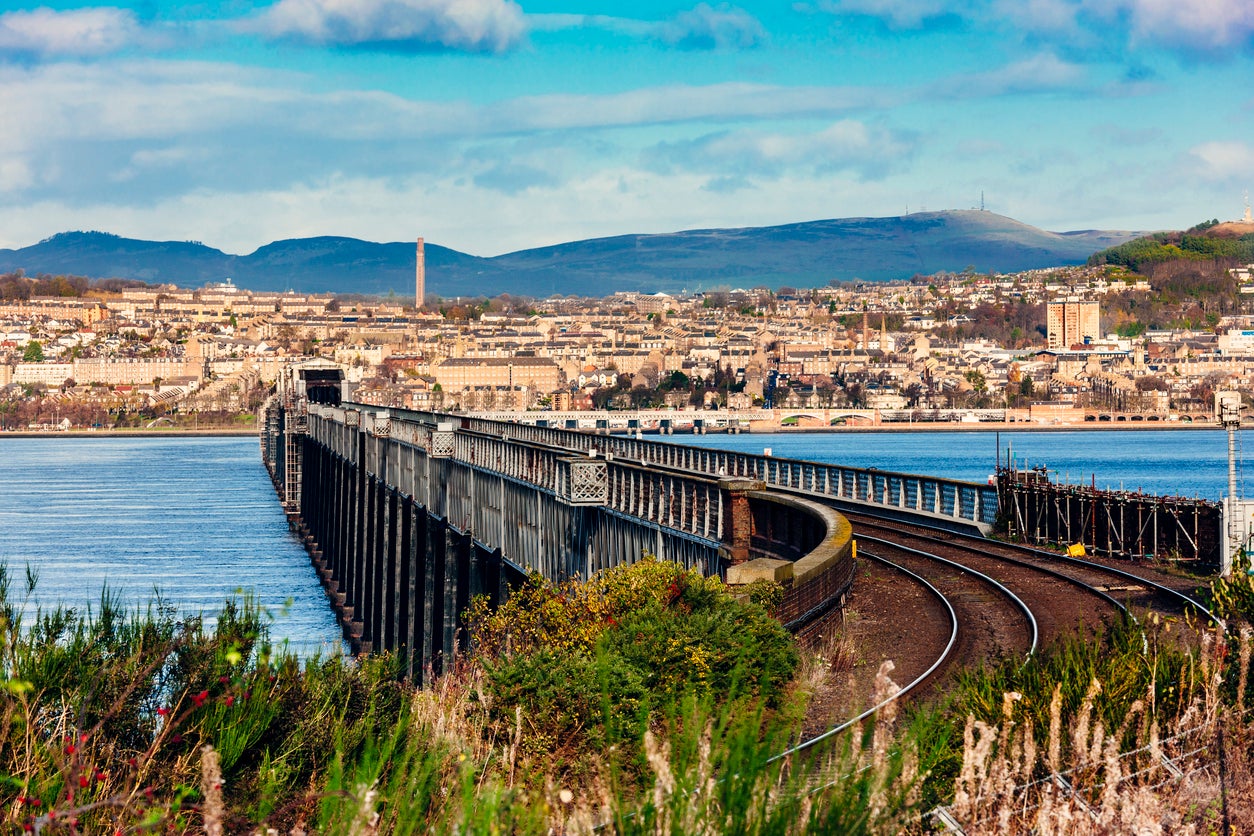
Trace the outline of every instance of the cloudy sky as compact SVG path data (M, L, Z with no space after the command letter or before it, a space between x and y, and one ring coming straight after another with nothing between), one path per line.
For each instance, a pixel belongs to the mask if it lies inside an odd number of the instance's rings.
M1211 217L1238 218L1246 189L1254 189L1254 1L1234 0L767 0L737 3L600 0L142 0L104 5L6 0L0 10L0 247L23 247L62 230L94 229L152 240L196 240L241 255L276 239L332 234L378 241L425 239L480 255L612 234L776 223L978 206L1052 230L1181 228Z

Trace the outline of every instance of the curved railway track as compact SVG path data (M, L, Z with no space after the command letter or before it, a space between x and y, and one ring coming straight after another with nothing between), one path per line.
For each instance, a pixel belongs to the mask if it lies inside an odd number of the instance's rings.
M1044 606L1038 607L1038 612L1052 613L1053 626L1065 629L1081 623L1094 628L1096 623L1082 605L1082 598L1099 598L1107 604L1137 614L1150 611L1171 619L1191 615L1211 624L1219 624L1219 619L1199 602L1148 567L1117 567L1030 547L914 525L891 522L865 514L845 513L860 539L883 539L899 543L924 544L940 553L1004 580L1014 589L1034 598L1043 597L1035 592L1027 592L1025 584L1032 578L1053 578L1048 588L1056 589L1061 595L1056 599L1045 596Z
M1192 612L1211 623L1219 620L1199 603L1159 578L1037 549L839 509L853 524L860 555L897 577L895 582L880 574L890 595L900 604L907 598L906 587L914 588L914 601L896 612L886 610L886 622L896 621L896 633L883 648L894 650L894 679L906 683L891 699L923 695L936 690L946 673L971 664L992 663L1009 656L1027 656L1063 635L1077 630L1095 632L1105 618L1124 613L1155 612L1173 619ZM839 717L858 716L835 723L810 724L805 740L779 757L809 749L878 711L887 700L865 709L862 704L847 705ZM864 667L858 686L865 696L880 665L878 660ZM636 462L652 469L676 470L654 462ZM524 442L533 446L550 446L536 442ZM822 496L807 497L822 502Z

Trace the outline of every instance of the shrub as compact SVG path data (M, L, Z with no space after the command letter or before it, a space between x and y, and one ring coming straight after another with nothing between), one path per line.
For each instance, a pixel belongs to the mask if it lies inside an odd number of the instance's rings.
M800 659L791 637L760 604L737 600L717 578L705 578L676 564L648 559L605 572L584 583L551 584L536 575L493 613L484 601L476 602L466 616L485 674L491 719L502 735L518 726L523 751L552 754L568 769L580 774L613 746L622 762L643 765L639 745L650 723L675 710L685 697L714 695L718 706L727 707L743 700L761 701L766 707L778 707Z

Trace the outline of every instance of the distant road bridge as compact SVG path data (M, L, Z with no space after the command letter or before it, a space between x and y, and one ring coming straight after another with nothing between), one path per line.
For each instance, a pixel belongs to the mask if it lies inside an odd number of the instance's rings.
M780 459L481 418L380 408L342 402L339 370L329 364L310 363L287 370L263 414L262 453L293 527L302 535L352 647L358 651L391 650L403 655L411 676L438 671L466 640L458 617L475 595L499 602L532 571L552 580L585 578L602 569L634 562L647 553L735 583L768 576L786 584L779 616L796 633L811 631L842 602L852 582L851 527L835 507L860 507L960 528L987 530L997 516L996 488L964 482Z
M771 427L821 428L844 425L865 427L941 421L977 424L983 422L1004 422L1008 413L1001 409L878 409L843 407L778 407L741 410L669 409L552 411L473 411L465 414L473 418L573 430L593 430L616 433L651 433L745 431L754 426Z

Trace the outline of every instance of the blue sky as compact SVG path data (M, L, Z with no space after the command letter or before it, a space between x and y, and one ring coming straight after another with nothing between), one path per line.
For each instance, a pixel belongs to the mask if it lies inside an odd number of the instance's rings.
M0 246L23 247L62 230L98 229L138 238L199 241L241 254L273 240L329 234L392 242L417 237L479 255L614 234L899 214L979 205L1046 229L1163 229L1240 216L1245 190L1254 190L1254 3L1249 0L814 0L723 3L529 0L213 0L27 4L5 0L0 11Z

